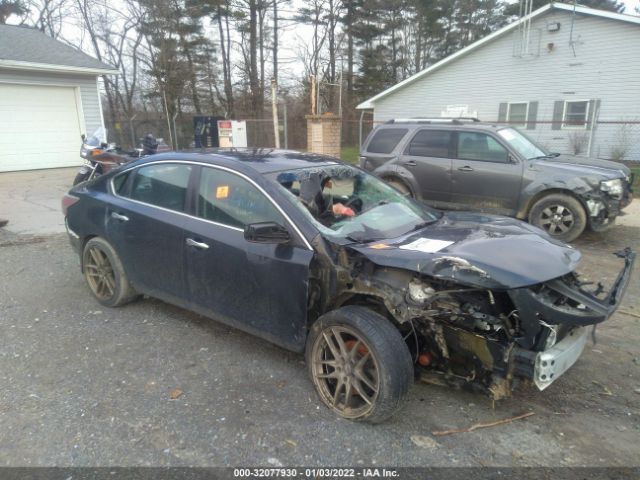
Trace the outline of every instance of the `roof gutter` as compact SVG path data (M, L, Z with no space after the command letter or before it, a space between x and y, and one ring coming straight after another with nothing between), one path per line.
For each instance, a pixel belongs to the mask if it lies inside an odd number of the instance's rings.
M118 74L119 70L111 68L98 68L58 65L39 63L21 61L0 59L0 68L7 68L19 70L51 72L60 73L71 73L89 75Z

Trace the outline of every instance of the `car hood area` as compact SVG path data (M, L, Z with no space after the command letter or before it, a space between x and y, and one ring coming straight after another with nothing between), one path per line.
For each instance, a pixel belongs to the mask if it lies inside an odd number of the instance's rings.
M540 229L511 218L463 212L450 212L445 214L436 222L402 237L363 244L350 244L349 248L361 254L379 266L401 268L475 287L506 290L530 286L563 276L575 270L581 259L580 252L568 245L553 239Z
M574 155L567 155L563 154L553 158L537 159L532 161L533 165L538 165L547 168L554 168L571 169L577 174L588 172L605 176L609 178L616 178L622 175L627 176L630 174L630 169L625 165L617 162L590 157L586 157Z

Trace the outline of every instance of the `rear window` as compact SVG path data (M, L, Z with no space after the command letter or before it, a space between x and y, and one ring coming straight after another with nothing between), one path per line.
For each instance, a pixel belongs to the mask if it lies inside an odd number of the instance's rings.
M393 128L377 130L369 144L366 151L373 153L378 153L387 154L391 153L407 132L409 129Z
M408 148L408 155L414 156L429 157L448 158L451 140L451 132L447 131L429 130L421 130L412 139Z

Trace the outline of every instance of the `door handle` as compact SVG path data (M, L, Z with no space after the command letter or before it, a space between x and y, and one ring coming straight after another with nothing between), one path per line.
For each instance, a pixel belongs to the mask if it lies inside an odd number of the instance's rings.
M112 218L120 221L125 222L129 221L129 219L127 216L120 214L116 212L112 212L111 215Z
M474 170L472 167L468 166L464 166L457 169L460 171L467 172L475 171Z
M205 243L199 242L196 241L191 238L187 238L185 243L189 246L204 250L208 249L209 245Z
M417 163L415 161L411 160L404 163L405 166L409 166L412 167L417 165Z

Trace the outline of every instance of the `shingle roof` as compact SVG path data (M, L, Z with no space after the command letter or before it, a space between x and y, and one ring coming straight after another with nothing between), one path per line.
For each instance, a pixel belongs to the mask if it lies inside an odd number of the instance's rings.
M93 74L116 73L114 67L101 62L77 49L52 38L36 29L27 27L10 25L0 25L0 67L5 67L34 70L64 71L69 72Z

